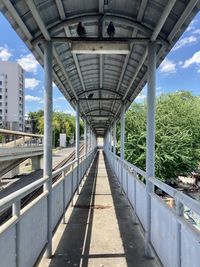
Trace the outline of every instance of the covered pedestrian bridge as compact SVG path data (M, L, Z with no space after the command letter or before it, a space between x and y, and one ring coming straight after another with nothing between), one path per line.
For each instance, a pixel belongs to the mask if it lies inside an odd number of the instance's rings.
M42 266L131 266L198 267L200 260L200 232L191 225L184 217L184 207L188 208L200 215L200 203L168 186L155 178L155 107L156 69L180 37L199 10L200 4L198 0L165 0L161 1L133 0L47 0L0 0L0 9L17 33L44 68L44 177L30 185L25 187L0 201L0 211L2 212L12 206L13 217L0 227L0 248L1 266L33 266L36 262ZM76 159L69 164L52 173L52 82L54 82L76 111ZM147 116L146 171L141 170L124 160L125 120L125 112L147 82ZM79 128L80 118L85 122L85 154L80 158L79 151ZM43 188L41 194L25 207L21 207L21 199L39 187ZM175 206L170 208L154 191L155 185L174 199ZM119 119L121 123L120 158L116 154L116 123ZM97 149L97 137L104 137L103 151ZM85 30L79 36L76 30L80 21ZM52 248L52 236L57 227L60 238L55 238ZM113 34L109 34L108 28L112 20L115 30ZM61 178L52 185L52 178L61 173ZM62 225L58 226L61 219L68 229L62 231ZM145 183L142 183L140 177L144 177ZM40 258L45 249L44 259ZM74 229L70 228L70 223L74 224ZM125 222L128 232L123 228ZM71 209L71 215L65 213ZM101 199L98 194L105 195ZM96 211L102 211L101 216ZM84 225L87 229L81 231ZM82 233L87 233L84 238ZM116 236L116 242L112 239Z

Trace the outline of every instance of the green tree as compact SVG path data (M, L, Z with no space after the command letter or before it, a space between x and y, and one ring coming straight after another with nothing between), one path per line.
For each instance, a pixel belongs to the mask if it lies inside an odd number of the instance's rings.
M39 122L40 118L44 115L44 111L43 110L39 110L34 112L30 112L29 111L28 116L32 121L33 131L33 133L37 134L35 133L39 133Z
M171 179L176 177L181 174L186 174L197 168L200 160L200 101L199 97L194 96L189 92L178 92L170 94L164 95L157 98L156 105L156 176L170 184ZM145 169L146 153L146 103L142 104L133 103L126 114L126 126L125 159L143 169ZM118 140L119 138L119 132L118 134Z

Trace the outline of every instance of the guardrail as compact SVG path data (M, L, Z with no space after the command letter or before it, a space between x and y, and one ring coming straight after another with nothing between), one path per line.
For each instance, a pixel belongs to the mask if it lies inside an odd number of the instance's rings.
M45 246L47 242L47 200L48 192L45 186L48 180L48 177L44 177L0 200L0 212L4 212L8 208L12 207L12 217L0 227L0 249L1 267L14 266L18 266L22 267L33 266ZM65 220L64 216L66 208L69 204L75 192L78 188L81 181L89 167L95 157L96 149L79 158L79 166L76 159L52 173L53 178L59 174L63 175L52 186L52 232L62 217L64 222ZM25 207L21 209L21 200L26 196L43 185L43 192Z
M26 147L43 146L43 135L40 135L22 132L8 130L4 129L0 129L0 148L6 149L10 148L21 147Z
M151 200L151 244L153 249L156 253L165 267L195 267L199 266L200 258L200 231L191 224L184 216L184 210L189 209L200 216L200 202L169 186L156 178L152 177L150 180L153 185L159 188L173 198L174 202L174 206L170 207L163 198L158 196L154 191L150 194ZM119 181L122 190L133 208L136 224L139 220L145 232L146 226L146 202L147 192L145 183L146 173L137 167L124 160L123 161L117 156L111 152L105 150L107 158L115 174ZM141 182L141 177L145 181Z

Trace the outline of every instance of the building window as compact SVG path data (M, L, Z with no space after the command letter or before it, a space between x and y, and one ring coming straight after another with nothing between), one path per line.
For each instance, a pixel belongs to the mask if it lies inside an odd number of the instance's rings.
M0 95L0 99L2 99L2 95Z
M2 85L2 81L0 81L0 85Z
M2 93L2 88L0 88L0 93Z

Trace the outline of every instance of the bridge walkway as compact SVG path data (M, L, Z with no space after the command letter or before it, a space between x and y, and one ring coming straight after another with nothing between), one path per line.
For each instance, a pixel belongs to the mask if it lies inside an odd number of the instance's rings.
M39 267L70 266L109 267L122 267L126 266L131 267L161 267L157 259L147 259L144 255L144 241L142 232L139 225L134 225L134 220L131 208L126 198L120 191L120 187L104 156L102 150L99 151L95 159L89 173L85 179L79 195L73 200L74 204L69 207L66 213L66 224L61 223L58 227L53 239L53 257L49 259L43 257L38 264Z

